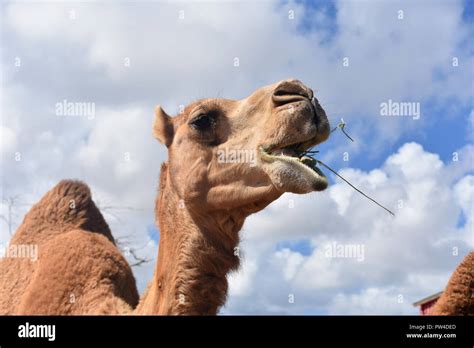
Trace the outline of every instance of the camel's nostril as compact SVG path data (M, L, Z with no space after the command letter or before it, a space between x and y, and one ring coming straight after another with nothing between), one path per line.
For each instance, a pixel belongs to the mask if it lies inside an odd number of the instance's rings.
M272 98L275 103L281 105L300 100L309 99L310 101L313 97L313 91L298 80L288 80L280 83L274 90Z
M304 89L292 86L284 85L286 86L280 86L276 88L273 94L276 96L297 95L299 95L309 99L311 99L309 93Z

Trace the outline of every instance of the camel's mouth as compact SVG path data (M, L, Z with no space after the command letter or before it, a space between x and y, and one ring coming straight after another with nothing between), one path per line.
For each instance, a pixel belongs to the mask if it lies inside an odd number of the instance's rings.
M273 163L278 162L283 165L280 169L285 172L284 177L290 180L301 180L306 182L304 183L310 182L313 191L321 191L327 188L328 184L327 176L317 167L318 161L312 157L308 156L308 149L315 143L314 139L311 140L292 144L288 146L281 147L273 146L270 147L260 146L259 149L261 160L268 163ZM291 171L295 175L288 175ZM285 183L281 183L280 186L285 186Z

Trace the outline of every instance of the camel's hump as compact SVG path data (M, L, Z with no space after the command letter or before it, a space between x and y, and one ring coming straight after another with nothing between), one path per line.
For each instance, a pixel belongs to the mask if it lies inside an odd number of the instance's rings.
M105 220L93 201L90 188L84 183L77 180L62 180L42 197L30 210L26 215L23 222L20 226L12 239L11 243L23 244L30 243L40 244L45 241L58 234L77 228L102 234L107 237L110 241L114 242L111 232Z

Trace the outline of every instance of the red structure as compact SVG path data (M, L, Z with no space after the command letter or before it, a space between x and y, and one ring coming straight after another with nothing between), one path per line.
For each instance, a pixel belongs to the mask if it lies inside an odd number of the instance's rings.
M413 304L416 307L420 306L420 315L429 315L430 310L437 301L443 292L442 291L437 293L418 301Z

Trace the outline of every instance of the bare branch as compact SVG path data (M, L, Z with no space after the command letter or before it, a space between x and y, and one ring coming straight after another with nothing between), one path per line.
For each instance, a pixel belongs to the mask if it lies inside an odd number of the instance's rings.
M21 203L21 201L22 195L18 194L19 195L15 195L7 197L2 197L2 201L7 207L7 215L0 215L0 217L6 224L8 226L9 234L12 235L13 231L14 219L16 216L15 209L20 206L27 206L29 205L25 203Z
M136 262L131 264L130 266L132 267L136 267L141 266L141 265L149 262L152 261L152 260L146 257L144 258L137 256L134 250L132 249L129 250L129 251L132 256L136 261Z

